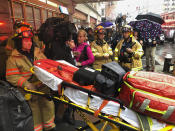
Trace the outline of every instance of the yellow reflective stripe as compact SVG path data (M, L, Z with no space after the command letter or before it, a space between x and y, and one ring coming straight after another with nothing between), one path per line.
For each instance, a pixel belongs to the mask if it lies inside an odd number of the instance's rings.
M124 82L129 88L137 91L145 94L153 96L159 98L171 101L171 102L175 102L175 100L170 98L168 98L155 94L145 91L138 89L133 87L125 81Z
M135 53L136 54L141 55L139 56L143 55L143 51L142 48L140 48L136 50Z
M118 52L118 50L119 49L115 48L115 52Z
M110 47L107 49L112 51L112 48Z
M149 117L147 117L148 122L151 130L152 131L152 127L153 123L151 118Z
M104 56L109 56L109 54L108 53L104 53Z
M101 71L101 69L100 69L96 69L94 70Z
M143 55L143 52L139 51L140 52L135 52L135 54L137 54L141 56Z
M91 48L92 52L96 52L98 51L94 48Z
M112 55L114 53L111 51L109 51L109 54Z
M114 60L118 61L118 57L114 57Z
M175 126L173 125L170 125L166 126L166 127L159 130L160 131L168 131L174 128Z
M135 52L135 54L137 54L141 56L143 53L144 52L142 52L138 51L140 52Z
M101 53L95 52L97 53L93 53L94 56L96 56L100 54Z
M129 108L132 108L135 95L136 91L134 91L132 95L132 99L130 103Z
M141 67L132 68L131 71L138 71L143 69L142 65Z

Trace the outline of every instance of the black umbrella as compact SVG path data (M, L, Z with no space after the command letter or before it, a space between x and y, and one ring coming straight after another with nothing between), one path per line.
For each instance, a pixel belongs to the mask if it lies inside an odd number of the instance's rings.
M161 24L165 23L164 22L163 18L159 15L154 13L150 13L152 12L146 14L140 15L139 14L136 18L137 20L141 20L145 19Z

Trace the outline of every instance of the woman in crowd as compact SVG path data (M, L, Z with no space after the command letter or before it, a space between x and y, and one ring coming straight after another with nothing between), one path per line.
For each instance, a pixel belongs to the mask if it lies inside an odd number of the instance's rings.
M87 34L85 30L80 30L78 31L77 42L78 42L76 47L74 48L73 49L73 53L75 57L76 61L76 65L79 67L84 66L88 66L92 65L94 61L94 57L91 50L90 46L86 43L87 38Z

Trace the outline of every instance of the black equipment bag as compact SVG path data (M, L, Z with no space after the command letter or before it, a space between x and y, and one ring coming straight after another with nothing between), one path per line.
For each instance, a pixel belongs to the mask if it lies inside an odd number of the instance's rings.
M100 72L93 69L87 66L83 67L82 67L77 71L75 72L73 76L73 80L83 86L93 85L95 81L97 74L101 73Z
M117 96L118 94L118 89L120 88L122 81L122 79L126 72L125 71L118 63L114 62L109 62L111 63L104 64L102 65L102 69L101 73L96 76L95 84L95 88L102 93L107 95L110 96Z
M33 121L32 112L28 104L25 100L23 95L16 89L18 88L13 87L8 83L4 81L0 80L0 131L32 131L34 130L34 126Z

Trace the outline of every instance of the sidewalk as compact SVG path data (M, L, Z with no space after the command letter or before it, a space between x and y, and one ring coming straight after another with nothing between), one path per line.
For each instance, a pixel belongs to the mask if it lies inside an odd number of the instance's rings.
M155 72L161 73L165 74L172 75L171 73L167 73L163 72L164 60L164 58L157 55L156 56L155 58L156 62L155 67ZM146 57L145 56L142 58L143 70L146 71L145 66L146 68ZM170 69L171 72L173 70L173 66L171 66Z

